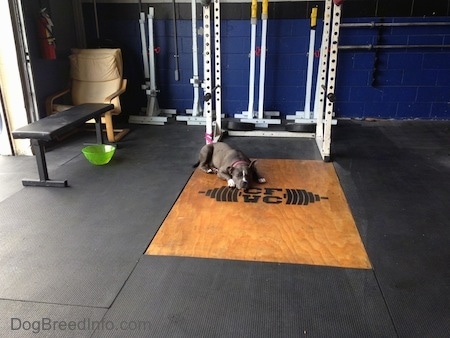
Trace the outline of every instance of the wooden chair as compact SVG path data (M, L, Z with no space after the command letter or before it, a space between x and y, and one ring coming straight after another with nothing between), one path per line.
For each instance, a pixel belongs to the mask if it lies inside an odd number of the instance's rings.
M113 116L120 114L122 111L119 96L126 91L127 80L123 78L123 67L122 54L120 49L98 48L100 49L73 49L72 53L69 57L70 61L70 84L68 88L57 93L46 99L46 111L48 116L65 110L71 107L86 103L110 103L114 105L114 109L107 112L102 116L102 123L105 124L108 142L114 143L123 138L129 131L129 129L115 129L113 125ZM59 102L70 93L70 103ZM95 121L87 121L90 123Z

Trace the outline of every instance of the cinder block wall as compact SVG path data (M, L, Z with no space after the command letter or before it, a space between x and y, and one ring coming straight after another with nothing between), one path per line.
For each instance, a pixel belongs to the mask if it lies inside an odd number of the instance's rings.
M391 118L450 119L450 48L437 48L408 48L373 50L343 50L339 52L335 110L338 117L364 118L368 117ZM279 2L270 3L268 29L265 98L264 110L279 110L283 116L304 108L308 48L309 42L309 17L312 6L319 6L319 25L316 36L316 49L319 49L322 27L323 1ZM180 115L192 107L193 90L189 80L192 76L192 39L190 3L177 4L177 24L180 73L180 81L175 81L174 38L171 3L143 5L145 12L148 6L155 7L154 40L159 53L155 54L157 76L158 100L162 108L175 108ZM249 72L250 26L250 3L223 3L221 7L222 103L222 111L230 117L247 109ZM101 43L108 43L120 46L124 50L125 72L129 80L129 89L124 98L124 106L127 113L135 114L146 105L146 96L140 88L143 81L142 55L138 20L139 12L136 4L99 3L98 10ZM382 0L360 1L346 0L343 6L343 22L426 22L431 21L450 22L448 0L437 1L427 7L410 0L402 0L402 6L392 6L391 2ZM340 45L394 44L433 45L450 45L450 26L363 28L341 28ZM83 9L86 23L87 40L92 47L99 44L95 36L92 6L85 4ZM202 36L198 35L200 62L200 78L202 78ZM261 22L258 20L257 46L261 45L260 36ZM198 5L198 27L202 27L200 5ZM256 77L256 94L259 72L257 66ZM318 58L314 67L316 75ZM255 60L259 67L259 56Z
M339 55L337 86L337 98L336 111L339 116L354 117L377 117L403 119L408 118L431 119L446 119L450 117L449 105L450 93L450 48L423 47L425 48L409 48L358 50L349 50L341 51ZM342 28L341 34L340 45L425 45L432 46L450 45L450 26L413 26L407 27ZM450 21L448 17L430 19L416 18L390 18L383 21L387 23ZM379 22L381 18L365 18L360 22Z

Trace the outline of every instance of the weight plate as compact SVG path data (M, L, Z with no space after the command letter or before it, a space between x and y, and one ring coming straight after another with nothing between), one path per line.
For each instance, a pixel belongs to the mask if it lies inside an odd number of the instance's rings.
M286 125L286 130L290 132L307 132L314 133L316 130L316 124L304 123L289 123L287 124Z
M251 131L255 129L255 125L252 123L243 122L229 121L227 125L228 130L243 131Z

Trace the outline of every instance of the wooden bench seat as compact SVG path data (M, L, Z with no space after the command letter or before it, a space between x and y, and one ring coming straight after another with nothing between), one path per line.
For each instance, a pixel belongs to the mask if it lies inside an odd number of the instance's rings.
M45 143L65 134L82 125L89 120L95 119L95 124L97 139L97 143L103 143L103 139L101 125L101 116L115 107L111 104L88 103L73 107L67 110L41 119L37 121L22 127L12 132L13 138L18 139L31 139L32 148L36 158L39 175L39 180L34 180L26 179L22 180L23 186L68 187L67 180L58 181L49 179L45 155Z

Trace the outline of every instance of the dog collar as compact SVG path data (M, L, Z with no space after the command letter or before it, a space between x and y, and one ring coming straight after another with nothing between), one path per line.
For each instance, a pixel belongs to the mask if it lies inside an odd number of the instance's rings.
M233 169L234 168L239 165L249 165L250 163L246 161L242 160L241 160L234 162L232 165Z

